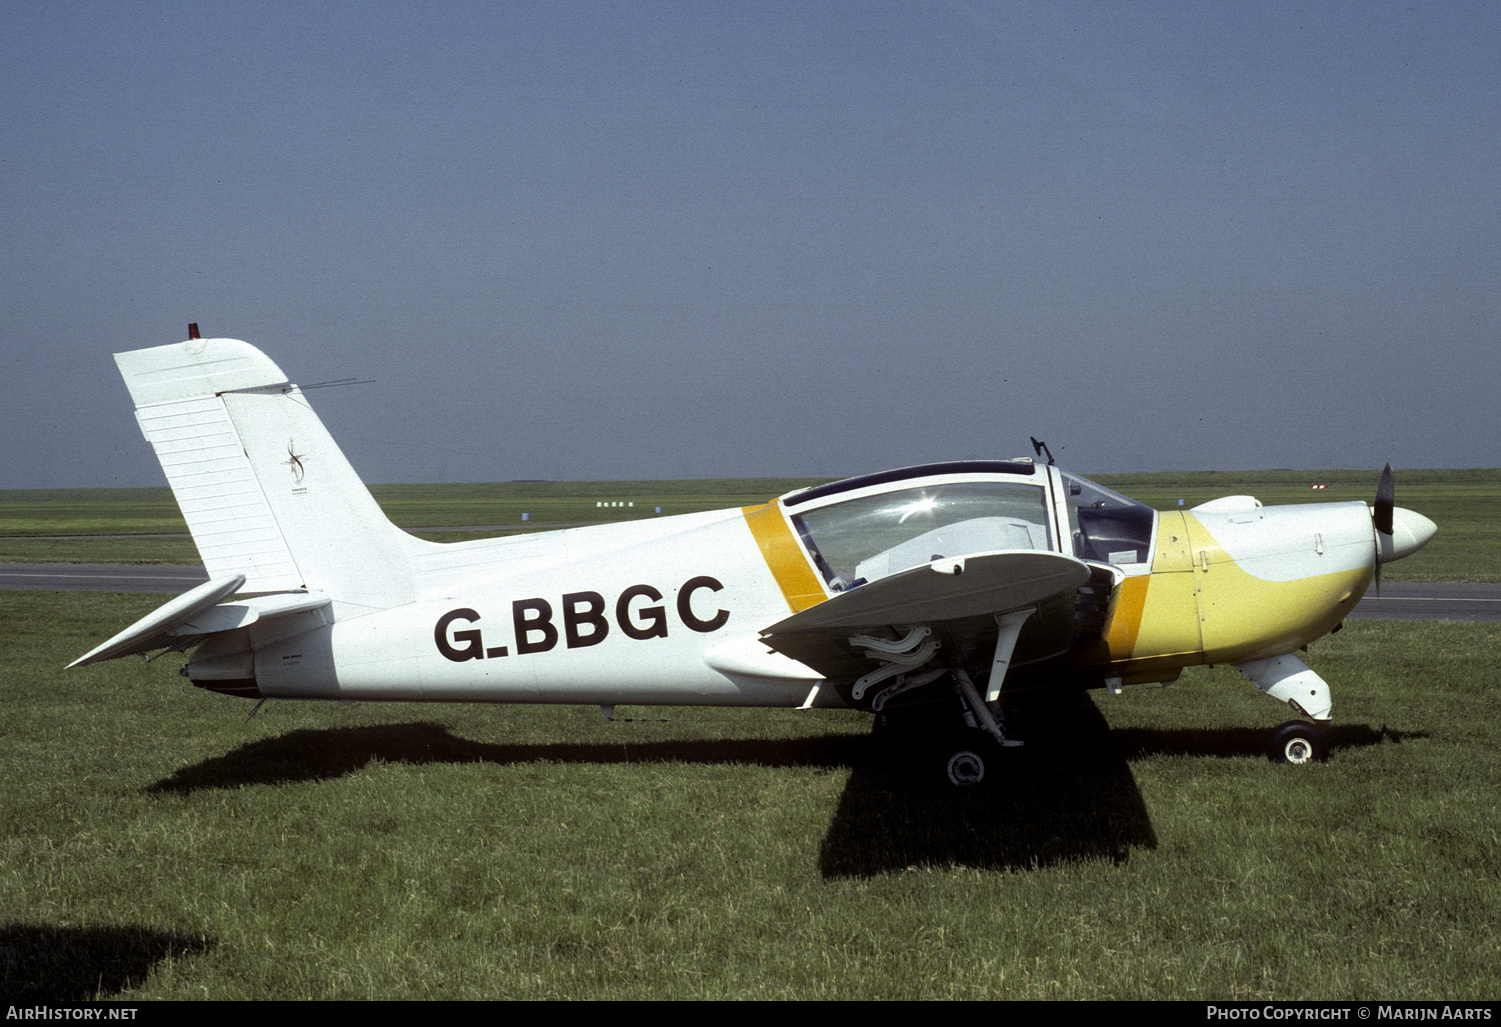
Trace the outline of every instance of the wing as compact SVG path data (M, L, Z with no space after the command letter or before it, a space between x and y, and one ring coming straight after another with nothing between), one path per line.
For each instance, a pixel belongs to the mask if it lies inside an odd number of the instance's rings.
M1066 650L1072 642L1076 591L1091 578L1091 567L1084 562L1058 553L1028 549L999 551L938 560L851 589L772 625L761 633L762 642L771 649L814 668L830 680L843 683L866 678L874 662L895 666L892 674L926 665L941 647L944 665L989 669L1000 657L997 635L1005 636L1007 623L1013 625L1004 661L1039 659Z

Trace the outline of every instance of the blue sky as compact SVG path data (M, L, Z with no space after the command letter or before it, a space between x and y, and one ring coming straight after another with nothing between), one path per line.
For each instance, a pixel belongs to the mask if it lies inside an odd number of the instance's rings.
M10 0L0 5L5 102L0 109L0 391L6 426L0 488L159 484L163 479L134 422L110 353L183 340L187 323L257 344L302 384L356 376L374 383L310 394L357 469L371 482L840 475L929 460L1022 455L1035 434L1074 470L1497 466L1501 317L1501 4L797 3L75 4Z

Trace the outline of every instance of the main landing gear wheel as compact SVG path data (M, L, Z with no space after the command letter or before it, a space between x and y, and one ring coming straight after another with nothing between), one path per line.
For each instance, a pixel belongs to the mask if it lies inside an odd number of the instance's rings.
M965 748L950 754L945 769L947 781L951 786L962 788L977 786L983 782L987 769L984 753L975 749Z
M1328 751L1327 739L1314 725L1301 721L1291 721L1279 726L1275 731L1268 749L1268 756L1273 762L1296 765L1301 765L1326 760Z
M999 751L989 738L977 731L959 736L942 750L943 768L943 782L952 788L963 789L979 786L995 768Z

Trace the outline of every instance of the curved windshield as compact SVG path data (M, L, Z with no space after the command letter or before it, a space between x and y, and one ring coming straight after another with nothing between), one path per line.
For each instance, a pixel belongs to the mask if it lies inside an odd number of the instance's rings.
M1155 513L1150 507L1079 476L1063 472L1062 477L1066 487L1068 512L1075 554L1080 559L1117 564L1143 563L1147 561L1151 545Z
M791 518L825 579L838 591L942 558L1011 549L1051 549L1044 488L1035 485L973 482L905 489L832 504Z

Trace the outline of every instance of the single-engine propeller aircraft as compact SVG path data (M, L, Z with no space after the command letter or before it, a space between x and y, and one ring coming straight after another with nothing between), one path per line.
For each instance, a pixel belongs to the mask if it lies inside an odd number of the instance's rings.
M1374 501L1267 507L1249 496L1230 496L1183 511L1159 512L1055 466L1047 447L1033 440L1036 458L911 466L795 491L758 506L447 544L417 540L388 521L299 390L265 354L241 340L197 338L116 355L144 434L156 451L211 578L73 662L76 667L131 654L193 651L182 673L200 688L250 698L596 704L845 707L876 711L890 727L942 717L951 724L936 767L956 786L980 782L1000 747L1020 744L1005 731L1007 691L1044 684L1095 687L1173 681L1186 666L1227 663L1303 717L1276 730L1271 758L1298 764L1323 758L1332 703L1327 683L1294 652L1339 626L1384 564L1415 552L1437 531L1424 516L1395 507L1389 465Z

